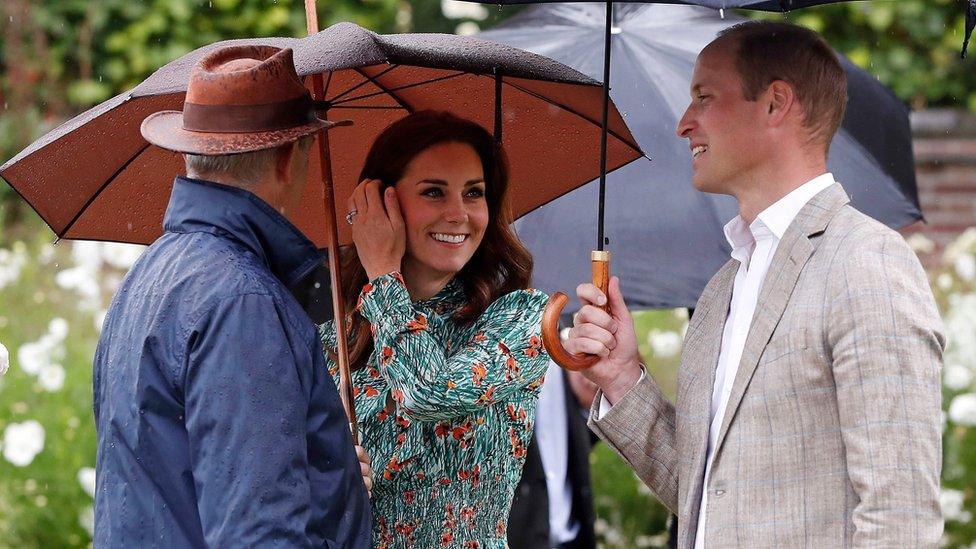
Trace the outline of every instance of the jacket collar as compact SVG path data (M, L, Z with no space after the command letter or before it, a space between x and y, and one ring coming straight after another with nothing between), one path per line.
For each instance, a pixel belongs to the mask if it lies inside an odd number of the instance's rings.
M297 282L323 261L323 256L309 239L281 214L255 195L245 190L212 182L179 176L175 180L169 204L164 219L164 231L174 233L205 232L235 240L261 258L273 274L288 287Z

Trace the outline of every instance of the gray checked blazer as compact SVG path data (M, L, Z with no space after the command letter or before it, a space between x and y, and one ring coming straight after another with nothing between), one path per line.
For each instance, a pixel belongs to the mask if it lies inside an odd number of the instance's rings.
M686 334L679 373L676 404L671 404L648 375L598 420L599 393L588 425L632 466L638 475L678 518L678 548L694 547L702 489L709 490L705 534L709 547L936 547L943 530L939 499L941 460L941 363L944 344L941 322L927 279L916 256L898 234L852 208L842 187L837 183L815 196L799 213L780 241L763 285L717 442L709 485L703 484L714 375L738 262L730 259L706 285Z

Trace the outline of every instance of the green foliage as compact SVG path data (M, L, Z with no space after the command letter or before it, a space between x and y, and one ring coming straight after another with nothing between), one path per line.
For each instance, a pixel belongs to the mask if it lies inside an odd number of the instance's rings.
M914 107L935 106L971 108L976 104L976 65L971 56L965 60L960 59L964 22L964 0L911 0L889 1L876 0L868 2L852 2L799 10L784 17L789 21L810 28L822 34L830 44L895 91L897 95ZM776 19L784 16L743 12L749 17Z

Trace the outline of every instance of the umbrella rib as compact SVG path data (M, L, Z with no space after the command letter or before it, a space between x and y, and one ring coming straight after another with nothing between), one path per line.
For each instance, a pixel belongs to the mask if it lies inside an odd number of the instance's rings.
M393 92L394 90L389 89L375 79L380 77L388 71L385 71L379 74L374 78L364 73L361 69L357 68L356 71L386 94L393 98L401 107L409 113L413 113L414 109Z
M346 90L328 100L334 104L335 101L364 86L372 80L358 68L353 69L362 76L366 77L368 80L362 81ZM380 72L377 77L383 76L401 65L394 64ZM330 73L330 80L331 78L331 71Z
M329 71L329 74L327 79L324 85L322 96L323 98L328 96L327 95L331 84L332 79L334 75L335 71Z
M329 109L355 109L370 110L374 109L387 110L410 110L403 106L388 106L390 105L382 106L366 106L340 105L332 105Z
M594 120L578 111L572 108L552 100L536 92L532 91L510 82L506 81L505 84L521 91L543 101L560 108L583 119L602 129L602 124L598 121ZM636 146L616 132L608 128L608 133L631 148L636 152L640 153L642 156L646 156L637 145Z
M93 194L79 210L71 220L58 235L59 239L64 237L73 227L73 226L86 210L100 195L126 168L148 148L151 144L147 142L102 184L98 190Z
M387 94L392 96L399 101L397 97L393 92L433 83L454 78L468 74L473 74L465 71L461 71L454 74L444 76L426 81L414 83L392 88L384 89L384 91L367 94L360 96L358 96L341 101L339 104L345 103L353 101L377 96ZM334 107L337 104L333 103Z

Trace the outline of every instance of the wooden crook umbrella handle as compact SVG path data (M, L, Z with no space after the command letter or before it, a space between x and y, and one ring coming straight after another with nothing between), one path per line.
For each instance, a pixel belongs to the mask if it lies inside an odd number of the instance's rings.
M575 371L582 370L590 367L599 360L599 356L586 354L574 354L567 351L563 346L559 334L559 321L561 313L568 301L567 295L561 292L556 292L550 298L544 310L542 320L542 336L543 344L553 361L565 369ZM606 295L608 295L610 251L591 251L592 282ZM608 311L608 305L603 305L603 309Z

